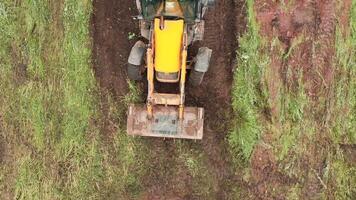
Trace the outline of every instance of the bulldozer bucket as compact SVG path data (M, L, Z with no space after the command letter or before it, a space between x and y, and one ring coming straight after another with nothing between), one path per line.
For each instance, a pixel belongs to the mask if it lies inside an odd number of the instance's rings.
M147 110L145 105L130 105L129 107L127 121L127 131L128 135L137 136L161 137L166 138L196 139L202 139L203 135L203 125L204 109L196 107L184 107L184 117L180 120L178 117L178 108L174 106L169 106L155 105L154 107L153 116L152 120L147 118Z

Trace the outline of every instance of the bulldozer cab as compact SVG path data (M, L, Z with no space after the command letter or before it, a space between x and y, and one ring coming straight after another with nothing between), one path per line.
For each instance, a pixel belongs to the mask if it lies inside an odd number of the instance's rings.
M184 18L185 22L194 22L198 17L197 13L199 13L199 2L201 1L195 0L137 0L140 1L141 10L143 19L149 21L153 20L156 17L160 16L173 17L168 13L170 12L162 12L162 7L167 8L165 7L169 8L169 5L177 4L182 13L182 16L178 16Z

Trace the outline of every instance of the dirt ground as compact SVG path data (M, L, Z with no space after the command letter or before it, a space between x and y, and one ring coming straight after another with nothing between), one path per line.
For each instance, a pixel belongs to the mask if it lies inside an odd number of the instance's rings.
M228 199L231 192L231 183L238 184L249 191L251 199L285 199L289 185L296 184L299 180L284 176L278 169L278 164L270 149L262 145L258 145L253 152L251 160L252 180L248 183L244 182L233 171L225 139L231 125L227 123L232 116L231 103L231 90L233 79L233 70L236 66L235 59L238 47L237 38L246 28L246 21L245 2L241 0L219 0L213 9L209 10L206 16L206 27L204 40L195 46L206 46L214 50L210 68L201 87L193 88L187 85L187 104L191 106L203 106L206 112L205 118L204 139L198 142L184 141L184 146L197 150L208 158L207 165L209 172L214 181L212 199ZM274 38L278 38L281 44L281 49L274 48L268 54L271 59L270 69L270 76L267 81L271 105L271 117L277 119L279 115L278 104L279 87L282 85L292 90L298 83L298 72L302 72L307 95L315 101L315 105L329 93L334 75L333 63L335 35L335 26L337 13L332 0L319 0L311 1L303 0L295 2L284 1L283 5L279 1L267 0L255 0L255 6L256 16L259 23L261 36L268 40L270 45ZM135 39L130 40L128 35L138 34L138 23L131 18L137 14L135 2L131 0L94 0L94 13L92 21L92 34L94 39L93 50L96 77L102 89L111 93L118 99L128 92L126 65L128 55ZM144 181L146 191L142 199L199 199L199 196L192 196L192 186L193 178L184 170L173 171L170 169L181 169L177 160L177 152L174 140L149 139L146 140L153 156L150 168L155 169L150 171ZM307 168L316 170L306 170L304 175L306 178L302 190L306 199L314 199L323 186L316 177L309 174L320 173L325 166L325 146L328 142L320 139L319 143L306 145L311 154L306 155L300 162ZM315 110L315 120L321 123L325 119L321 117L323 111ZM265 135L263 139L267 144L273 140L273 136ZM283 60L280 54L280 49L289 57ZM351 1L347 1L346 6L350 6ZM286 75L288 71L292 72L291 76ZM321 125L319 132L322 133L323 128ZM298 37L303 39L298 44ZM349 18L341 16L341 20ZM313 47L317 43L317 48Z
M206 46L212 49L213 53L210 68L201 87L197 88L187 87L187 104L193 106L202 106L206 109L204 133L204 139L200 142L185 141L185 144L203 153L208 159L208 167L214 180L214 193L217 199L226 199L229 191L226 185L235 177L230 168L227 148L224 144L225 137L228 132L229 125L220 121L229 121L231 110L231 89L233 78L233 69L237 46L237 36L245 30L245 16L243 0L220 0L214 9L209 10L206 16L206 27L204 40L195 46ZM113 1L109 0L94 0L94 13L92 21L92 33L94 40L93 49L95 68L95 75L104 91L109 91L119 98L128 92L126 65L129 52L135 40L129 40L128 35L134 33L138 36L138 23L131 18L137 14L134 1L130 0ZM158 157L154 159L151 167L158 169L151 172L149 180L145 181L147 185L147 199L154 199L181 198L188 199L195 198L190 196L192 179L185 171L179 172L167 172L161 173L155 172L172 167L178 169L177 162L175 158L176 148L173 140L147 139L148 145L152 146L152 153ZM174 187L174 185L184 185L181 187ZM163 162L166 166L162 167Z

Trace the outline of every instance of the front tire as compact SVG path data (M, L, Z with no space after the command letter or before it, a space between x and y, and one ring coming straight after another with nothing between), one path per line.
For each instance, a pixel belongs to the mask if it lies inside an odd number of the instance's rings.
M199 86L202 82L205 74L208 70L210 64L210 60L212 52L212 50L206 47L201 47L200 49L199 47L198 53L196 57L196 62L194 67L195 68L191 70L191 73L189 79L191 85L195 86Z
M137 81L142 80L141 66L143 65L145 52L146 52L146 46L144 42L142 41L137 41L133 47L132 47L128 60L127 69L128 77L130 80L134 80Z
M190 71L192 72L191 73L189 79L190 84L195 87L201 85L202 82L205 74L204 72L200 72L196 71L194 69Z
M128 77L131 80L138 81L142 80L142 75L141 71L140 66L135 65L128 63L127 67Z

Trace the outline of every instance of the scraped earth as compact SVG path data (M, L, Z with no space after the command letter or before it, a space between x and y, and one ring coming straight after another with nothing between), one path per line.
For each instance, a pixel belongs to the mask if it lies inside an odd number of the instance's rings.
M216 7L208 11L206 18L205 40L194 45L199 46L206 46L212 49L213 53L210 68L201 87L193 88L187 85L187 106L204 106L206 110L205 119L204 138L201 142L183 141L183 145L201 152L208 159L207 164L214 182L210 192L212 199L228 199L229 188L226 186L234 179L234 175L230 167L228 154L224 140L230 126L226 123L231 116L231 91L235 53L237 46L237 36L245 30L245 21L244 2L240 0L222 0L216 2ZM130 40L129 35L138 35L138 23L131 18L137 14L135 3L131 0L114 1L110 0L94 0L94 13L92 21L92 35L94 39L93 56L95 74L104 94L109 93L113 94L115 98L119 99L128 92L126 65L129 52L136 39ZM144 181L146 191L142 198L153 199L192 199L200 197L193 195L192 178L177 160L176 146L173 140L167 140L147 138L146 142L150 149L149 154L154 155L151 164L148 168L152 168ZM104 116L108 111L107 104L102 102ZM105 132L110 130L108 123L104 125Z

